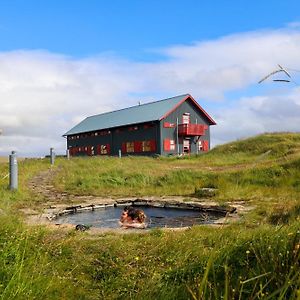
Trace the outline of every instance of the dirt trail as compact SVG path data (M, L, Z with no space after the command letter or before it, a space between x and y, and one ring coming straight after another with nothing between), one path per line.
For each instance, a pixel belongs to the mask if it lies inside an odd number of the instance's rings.
M82 203L97 197L89 196L81 196L75 195L68 193L63 193L56 190L52 182L56 174L60 172L60 168L59 167L55 169L50 168L47 170L41 172L30 180L28 183L28 187L35 193L43 196L47 201L44 206L48 206L60 204L66 205L67 204Z
M48 170L40 172L40 173L31 179L28 183L29 188L34 191L34 192L43 196L48 200L51 202L52 201L60 200L64 201L68 200L69 196L69 195L57 192L54 187L52 183L52 181L55 176L59 171L58 169L52 170L54 169L48 169Z
M60 167L55 169L49 168L48 170L42 171L28 181L28 187L36 194L42 196L45 200L42 205L46 209L55 209L60 210L65 208L69 206L88 205L99 204L109 204L114 202L113 198L107 197L101 197L90 195L85 195L85 196L62 192L56 190L53 184L53 180L57 174L61 171Z

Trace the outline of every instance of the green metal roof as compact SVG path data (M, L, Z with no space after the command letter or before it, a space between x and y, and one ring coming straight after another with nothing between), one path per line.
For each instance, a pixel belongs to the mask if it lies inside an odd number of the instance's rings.
M170 98L148 103L143 104L119 110L105 113L88 117L64 134L66 136L79 133L105 129L128 125L153 121L157 121L162 119L169 113L178 105L183 101L189 97L193 100L193 99L189 94L185 94ZM198 104L197 105L212 122L212 124L216 124L214 122Z
M188 94L182 95L154 102L139 105L115 111L105 113L88 117L64 134L64 136L85 132L105 129L127 125L146 122L159 120L167 113L171 110L184 99L188 97Z

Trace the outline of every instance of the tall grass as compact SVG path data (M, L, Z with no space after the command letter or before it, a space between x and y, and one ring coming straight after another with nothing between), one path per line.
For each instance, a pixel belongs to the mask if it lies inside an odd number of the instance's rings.
M102 244L93 269L92 278L104 299L116 298L149 299L185 299L189 298L200 299L258 299L268 297L275 300L279 295L283 299L291 299L297 296L299 289L299 244L300 233L298 229L298 223L286 228L265 227L249 232L235 228L228 228L221 232L216 232L209 229L196 228L184 233L167 233L156 231L149 235L137 236L124 236L120 239L110 239L110 243Z
M255 208L235 224L220 228L197 226L185 231L165 231L156 229L144 234L119 234L111 233L95 236L73 230L47 229L40 227L30 227L24 224L18 208L33 207L38 210L46 200L27 189L27 181L40 172L49 168L49 162L44 160L26 160L20 163L20 189L16 192L7 191L8 179L0 180L0 299L199 299L299 299L300 291L300 213L299 194L300 162L298 154L300 136L296 134L269 134L251 139L217 147L206 155L180 158L173 157L167 158L75 158L68 161L57 159L56 164L58 175L54 180L57 188L73 193L117 196L134 195L178 195L191 196L203 187L211 187L219 189L211 198L216 202L240 200ZM0 176L8 173L8 164L0 164ZM203 195L199 193L200 200Z

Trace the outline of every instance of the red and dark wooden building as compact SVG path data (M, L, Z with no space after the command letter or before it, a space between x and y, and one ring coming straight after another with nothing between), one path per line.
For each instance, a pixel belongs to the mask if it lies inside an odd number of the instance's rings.
M200 153L210 150L210 126L217 124L195 100L191 95L187 94L174 97L106 113L88 117L64 134L67 139L67 147L71 156L90 155L88 156L101 155L118 155L120 150L123 155L152 155L157 154L162 155Z

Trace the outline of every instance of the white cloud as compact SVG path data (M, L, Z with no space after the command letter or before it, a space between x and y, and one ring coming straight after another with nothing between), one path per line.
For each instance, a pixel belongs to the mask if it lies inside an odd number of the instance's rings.
M209 41L200 42L189 45L179 45L160 50L165 57L164 61L148 63L134 62L104 54L84 59L77 59L44 51L17 51L0 53L0 129L4 129L0 140L0 154L6 154L12 150L17 150L20 155L41 155L47 153L52 145L59 152L64 152L65 140L60 136L66 131L87 116L136 104L138 100L148 101L183 93L191 93L217 121L218 125L212 130L214 144L267 131L299 130L299 89L294 85L286 85L286 89L279 89L269 85L267 80L261 87L257 85L258 80L276 67L278 63L293 69L300 69L300 30L294 25L281 30L241 33ZM232 91L238 91L243 97L233 99L227 95Z
M281 94L277 95L271 95L242 98L235 106L220 110L216 112L216 117L219 121L218 126L214 127L212 131L215 138L214 143L215 144L223 143L230 140L234 140L261 133L268 132L280 132L285 131L300 132L300 88L296 88L290 93L285 95Z
M250 33L238 34L221 38L216 40L197 43L190 46L176 46L168 48L164 52L170 60L166 63L160 64L159 68L155 68L154 72L161 81L162 86L171 90L175 87L183 88L191 91L198 97L221 99L224 97L224 93L231 90L244 88L251 84L255 83L269 71L271 71L280 63L285 66L292 66L295 68L300 68L300 56L299 52L300 40L300 31L285 29L284 30L256 32Z

